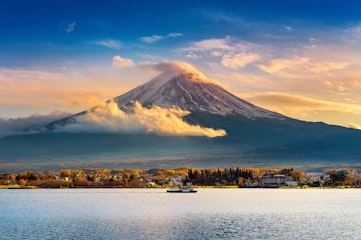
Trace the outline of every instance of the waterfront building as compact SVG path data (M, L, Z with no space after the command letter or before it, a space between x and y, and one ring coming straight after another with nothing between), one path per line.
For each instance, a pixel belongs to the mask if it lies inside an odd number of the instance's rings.
M260 180L260 187L276 187L285 186L286 182L286 176L284 175L274 174L270 174L272 175L267 175L262 177Z

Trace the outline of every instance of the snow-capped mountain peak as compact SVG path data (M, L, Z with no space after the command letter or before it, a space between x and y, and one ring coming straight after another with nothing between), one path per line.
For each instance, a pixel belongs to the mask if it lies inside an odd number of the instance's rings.
M120 108L127 105L133 101L138 101L145 107L153 105L157 105L164 108L168 108L175 106L193 112L208 112L213 114L226 115L242 115L252 119L260 117L284 119L285 117L279 114L258 107L239 98L225 90L220 83L209 78L189 64L184 64L177 68L164 72L146 83L120 96L113 98Z
M167 82L178 75L184 74L183 75L188 75L188 80L190 81L207 84L213 84L221 86L222 85L218 82L207 77L199 70L193 66L189 64L182 62L177 62L173 63L168 63L172 67L168 67L164 72L151 80L152 81L157 82L157 84L163 84Z

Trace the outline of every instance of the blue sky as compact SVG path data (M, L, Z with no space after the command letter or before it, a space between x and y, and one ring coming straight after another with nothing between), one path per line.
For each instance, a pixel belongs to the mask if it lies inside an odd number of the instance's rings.
M34 1L5 0L0 4L0 118L23 117L34 113L47 114L55 110L75 112L91 106L98 101L102 101L121 94L153 77L156 73L142 70L139 65L145 62L174 61L187 62L197 67L208 76L219 81L233 93L260 106L297 118L355 127L361 126L361 1L298 1L292 0L266 1L56 1Z
M361 3L357 1L280 1L131 1L76 1L14 1L3 1L0 11L0 25L2 36L0 41L1 59L0 66L11 67L27 67L50 64L60 64L66 61L78 61L94 57L104 59L115 54L125 54L139 61L146 60L142 55L147 54L165 55L170 49L184 46L189 41L198 41L210 38L222 38L229 35L243 40L260 43L296 44L307 40L303 32L311 32L326 31L330 28L342 28L360 23ZM148 44L141 41L141 37L158 35L165 37L170 33L182 33L181 38L171 37ZM109 42L108 47L95 43ZM287 26L294 31L287 31ZM111 40L114 44L110 45Z

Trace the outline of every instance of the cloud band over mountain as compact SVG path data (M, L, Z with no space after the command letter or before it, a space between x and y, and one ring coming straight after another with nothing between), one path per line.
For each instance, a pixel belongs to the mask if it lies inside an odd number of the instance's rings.
M67 125L58 129L58 131L77 132L99 132L122 133L154 133L160 135L185 136L205 136L211 138L225 136L227 131L220 129L205 128L198 125L190 125L181 118L191 113L189 111L185 111L175 107L168 109L157 106L154 106L150 108L145 108L138 102L134 102L134 105L129 109L131 113L126 112L120 109L114 101L110 101L99 106L76 118L76 123Z
M0 138L7 135L20 134L32 133L37 132L44 129L46 125L52 122L66 117L72 114L68 113L55 111L47 115L38 114L34 114L30 116L26 117L12 118L0 118Z
M122 111L113 100L108 103L104 103L82 115L79 115L76 119L76 123L67 125L63 127L58 126L56 132L94 132L117 133L154 133L159 135L176 136L203 136L211 138L220 137L227 135L226 131L222 129L215 129L202 127L198 125L190 125L181 118L191 113L175 107L168 109L155 106L148 108L144 108L141 104L137 102L129 109L131 113ZM48 115L35 114L28 117L16 118L0 118L0 138L9 135L34 133L43 131L47 125L53 122L69 116L69 113L58 112L54 112Z

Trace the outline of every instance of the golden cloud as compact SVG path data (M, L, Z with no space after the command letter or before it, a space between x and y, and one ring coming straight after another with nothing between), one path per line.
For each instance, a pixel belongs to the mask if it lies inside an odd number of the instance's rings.
M241 68L260 59L260 57L258 54L254 53L247 53L245 54L237 54L233 55L229 54L224 55L221 62L223 66L230 68Z
M264 93L259 93L247 94L240 96L248 101L267 109L278 112L287 116L308 121L319 121L337 125L348 126L351 119L358 120L355 124L361 125L361 105L355 104L341 103L337 102L320 100L302 96L290 94L271 92Z
M222 129L217 130L210 128L205 128L198 125L190 125L181 118L191 113L190 112L174 107L168 109L157 106L154 106L150 108L143 108L139 102L134 102L134 106L130 110L131 113L127 113L118 108L117 102L111 101L90 110L85 114L77 117L77 123L69 125L64 128L59 129L59 131L111 132L116 133L142 132L155 133L161 135L184 136L205 136L211 138L225 136L227 132Z
M268 62L262 65L258 65L259 69L266 72L282 78L296 78L300 79L305 78L314 78L318 79L319 78L318 74L325 74L333 71L346 69L351 63L345 62L336 62L314 61L309 58L301 57L294 57L290 59L275 59Z
M88 73L74 72L52 72L33 70L7 69L0 69L0 106L15 106L42 107L47 109L67 111L69 107L72 108L85 108L90 107L110 97L116 96L125 91L124 87L129 87L130 83L134 78L133 77L126 81L119 81L119 77L115 73L93 72L88 69L83 71Z
M123 68L124 67L129 67L134 65L134 63L131 59L127 58L122 58L121 56L117 55L118 56L114 56L113 59L112 66L115 67Z
M361 126L357 124L353 123L349 123L347 126L350 128L352 128L356 129L361 130Z
M244 97L249 101L254 102L261 105L271 105L278 108L283 109L294 108L308 110L326 110L339 111L357 114L361 114L361 105L353 104L340 103L328 101L320 100L302 96L290 94L283 93L269 92L265 92L267 93L250 94Z
M295 57L296 58L288 59L275 59L266 63L262 65L259 65L259 69L260 69L271 74L278 74L283 72L286 70L287 72L292 71L298 71L302 70L300 68L309 63L311 59L307 58Z

